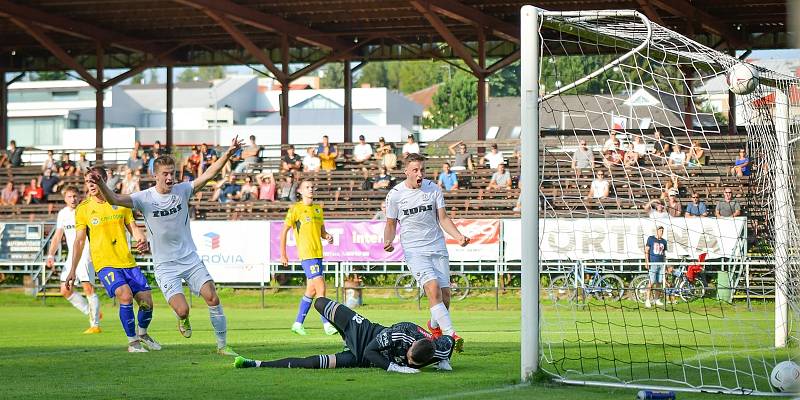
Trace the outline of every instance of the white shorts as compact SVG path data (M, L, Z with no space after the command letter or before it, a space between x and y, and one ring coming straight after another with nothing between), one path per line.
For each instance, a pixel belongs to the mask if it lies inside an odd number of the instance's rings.
M95 281L95 272L92 263L90 261L79 263L76 269L76 282L88 282L93 284ZM60 278L60 282L66 282L66 279L70 271L71 264L65 263L61 271Z
M156 265L154 269L156 282L167 300L168 301L172 296L183 293L182 281L186 282L192 294L198 295L200 290L205 283L213 280L206 267L202 261L198 260L195 264L188 265L177 263L168 263Z
M450 282L449 255L446 253L437 253L405 251L405 258L408 267L420 287L432 280L437 280L440 288L450 288Z

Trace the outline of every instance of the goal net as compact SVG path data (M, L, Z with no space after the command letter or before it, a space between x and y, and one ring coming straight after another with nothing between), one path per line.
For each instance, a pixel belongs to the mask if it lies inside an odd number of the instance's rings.
M793 140L799 137L800 80L752 65L758 80L753 90L732 96L726 80L732 67L746 63L730 55L705 46L661 26L634 11L537 12L538 25L526 31L527 17L523 8L523 111L538 109L538 127L527 129L523 114L523 163L528 156L524 148L538 131L538 180L539 247L533 259L523 259L523 266L539 265L538 326L538 366L560 382L719 391L734 393L773 393L769 378L774 364L797 356L800 272ZM523 192L523 216L534 211L534 201ZM523 302L523 321L532 312ZM524 76L539 69L531 84Z

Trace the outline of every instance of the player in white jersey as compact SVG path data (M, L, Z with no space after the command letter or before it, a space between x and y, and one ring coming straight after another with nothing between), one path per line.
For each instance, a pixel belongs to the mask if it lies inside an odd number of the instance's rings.
M442 229L462 246L466 246L471 239L461 234L446 212L443 194L437 184L424 178L424 157L418 154L411 154L406 158L405 171L406 179L391 190L386 199L386 212L387 220L384 232L384 249L389 252L394 250L392 244L396 234L397 223L400 222L400 237L407 265L420 286L424 289L429 301L431 316L428 326L434 336L449 335L455 339L455 349L459 352L463 350L463 339L456 334L449 313L450 297L449 258Z
M76 278L81 282L84 291L85 297L66 286L66 280L70 270L70 267L63 267L60 278L60 291L63 297L84 314L89 316L90 327L83 332L87 334L93 334L102 332L99 325L100 316L98 296L94 289L95 273L89 255L89 246L84 246L77 270ZM66 237L68 251L67 264L73 259L73 245L76 234L75 227L75 210L80 201L78 190L75 186L69 186L62 191L66 205L58 214L56 228L48 252L46 265L50 268L55 267L55 254L62 241L62 237Z
M104 196L110 204L138 210L143 214L146 226L150 234L150 244L153 257L156 280L168 302L178 317L178 329L184 337L189 338L192 332L189 320L189 306L182 289L182 280L186 282L192 293L200 295L207 302L211 321L217 340L217 353L221 355L237 355L227 343L227 321L211 276L197 253L191 234L189 222L189 200L192 195L203 188L207 182L216 176L227 162L232 154L242 147L242 143L237 136L232 141L230 148L220 158L193 181L178 183L175 178L175 161L169 156L161 156L154 160L154 170L156 185L146 190L128 195L119 195L111 192L99 177L94 177Z

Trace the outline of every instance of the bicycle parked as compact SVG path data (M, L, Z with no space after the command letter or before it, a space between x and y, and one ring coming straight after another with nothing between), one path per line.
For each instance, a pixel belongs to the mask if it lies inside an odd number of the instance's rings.
M556 276L552 279L548 289L548 297L556 303L563 302L572 302L578 300L585 303L588 295L599 300L610 300L615 301L619 300L623 297L625 290L625 286L623 280L619 276L612 274L602 274L599 269L581 268L580 262L572 268L570 273ZM582 276L582 279L576 280L577 276Z
M416 281L411 273L405 273L398 276L395 282L395 292L398 297L405 300L418 299L425 295L424 290L416 284ZM466 275L460 272L450 272L450 281L451 299L457 301L462 300L468 296L471 287L469 280Z
M672 273L666 274L665 279L667 284L665 288L651 289L657 293L663 293L667 300L673 303L677 302L676 297L680 297L683 301L688 302L704 297L706 293L707 283L703 274L703 263L706 257L706 253L702 253L698 259L697 263L686 266L680 266L672 270ZM648 275L639 275L632 280L630 286L633 290L634 297L639 303L644 303L647 295L647 287L650 280Z

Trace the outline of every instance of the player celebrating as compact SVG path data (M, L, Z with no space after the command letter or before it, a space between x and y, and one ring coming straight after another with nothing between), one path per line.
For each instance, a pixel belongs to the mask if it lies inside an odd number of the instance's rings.
M69 266L73 257L73 248L76 235L75 224L75 212L79 202L78 188L69 185L63 192L65 207L58 212L56 227L48 252L46 264L50 268L55 267L55 252L61 243L62 237L66 237L68 249L67 262L62 270L60 278L61 282L60 289L62 296L81 312L89 316L90 327L83 332L87 334L101 333L99 322L100 316L98 295L94 291L95 274L89 255L89 248L85 246L81 254L77 272L77 278L81 283L86 297L67 288L66 281L70 271Z
M119 195L111 192L103 182L97 182L110 203L139 210L144 216L145 223L151 235L151 243L156 280L166 299L178 317L178 330L186 338L191 337L192 332L189 317L189 306L183 293L182 280L186 281L192 293L201 295L208 306L211 323L214 329L217 342L217 353L221 355L237 355L227 343L227 321L212 278L197 253L191 234L189 222L189 200L192 195L203 188L210 179L214 178L228 161L231 155L242 147L242 143L236 135L228 150L195 180L176 184L174 159L166 155L158 157L154 162L154 170L156 185L146 190L127 195Z
M84 178L89 196L77 206L75 213L75 225L76 235L72 249L71 269L66 279L66 286L68 290L72 288L88 236L92 236L89 244L91 260L98 277L106 289L109 297L116 297L119 303L119 316L129 342L128 352L145 352L149 350L160 350L161 346L146 332L152 318L153 306L151 290L144 275L136 264L129 247L125 229L129 231L136 242L136 249L141 252L148 250L146 238L135 224L131 210L109 204L97 184L97 177L106 178L106 171L101 167L96 166L89 169ZM139 305L138 316L134 319L133 304L134 298Z
M313 203L314 189L311 180L303 180L297 190L303 198L288 210L280 238L281 263L285 266L289 264L286 250L287 234L290 229L294 228L294 235L299 257L307 279L306 290L300 302L296 319L291 328L292 332L301 335L307 335L303 324L315 296L324 297L326 288L323 275L324 269L322 261L323 254L320 237L332 244L333 236L325 231L322 206ZM322 316L323 327L326 334L332 335L337 333L336 328Z
M424 290L428 298L431 316L428 327L433 335L437 337L443 334L452 336L455 340L455 349L459 352L463 350L463 339L456 334L452 324L449 312L450 298L449 258L442 229L462 246L466 246L470 239L461 234L446 212L443 194L436 183L424 178L424 157L418 154L410 154L406 159L405 171L406 179L394 187L387 196L387 219L384 232L384 249L389 252L394 250L392 243L396 234L396 227L399 219L401 240L407 264L418 283Z
M417 373L420 368L437 362L437 368L443 370L452 370L448 361L453 352L455 341L451 336L442 336L435 338L421 327L409 322L401 322L388 327L372 322L343 305L324 297L319 297L314 302L315 309L324 317L333 323L345 342L347 349L339 353L327 355L317 355L304 358L287 358L271 361L260 361L237 357L233 363L236 368L262 367L267 368L308 368L312 369L335 368L378 367L390 372Z

